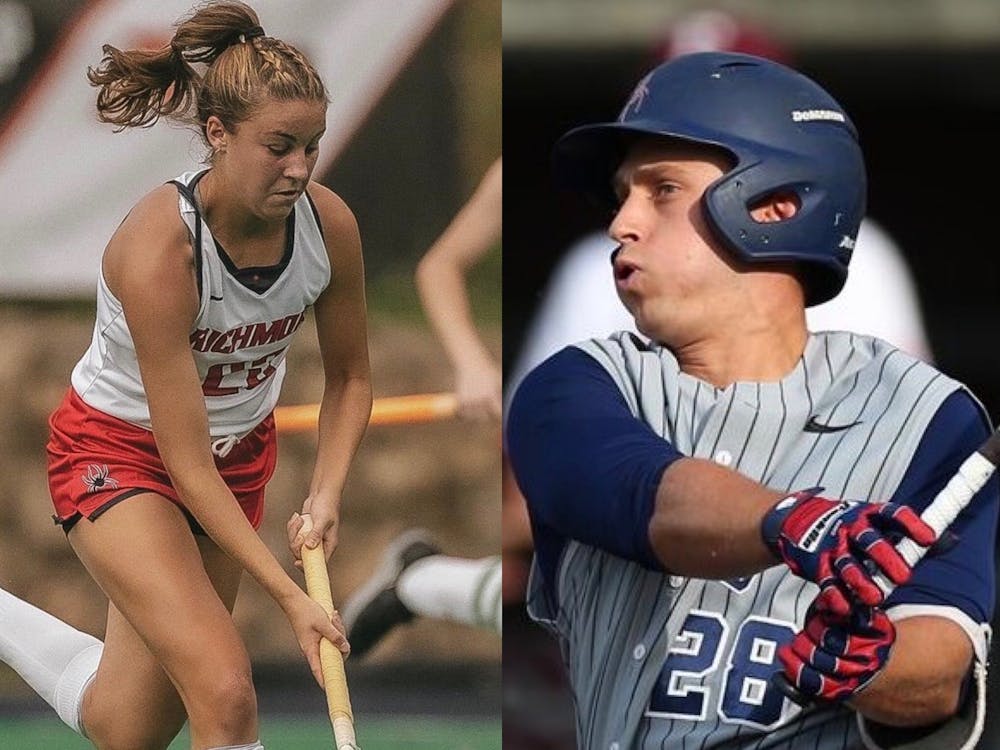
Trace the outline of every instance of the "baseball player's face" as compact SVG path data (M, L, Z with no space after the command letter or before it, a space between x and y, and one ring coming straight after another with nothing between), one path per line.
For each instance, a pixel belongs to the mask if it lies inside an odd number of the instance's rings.
M319 155L319 142L326 128L326 103L301 100L284 101L266 100L253 116L228 133L224 152L216 160L216 166L225 172L228 183L234 187L250 212L264 220L284 220L292 210L294 204L304 191L310 179Z
M728 263L725 253L719 250L704 218L700 202L705 189L731 167L726 156L716 150L680 142L651 138L636 142L613 177L620 207L608 233L620 246L613 262L617 292L644 334L669 346L682 346L698 339L719 325L720 317L726 310L738 310L738 276Z

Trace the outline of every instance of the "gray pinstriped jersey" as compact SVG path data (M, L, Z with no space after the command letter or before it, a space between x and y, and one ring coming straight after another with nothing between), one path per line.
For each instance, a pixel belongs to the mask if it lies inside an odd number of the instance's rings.
M777 566L745 580L708 581L664 575L571 540L560 558L557 611L549 611L536 574L528 590L531 614L552 626L560 637L576 702L578 743L588 749L806 748L828 750L862 747L853 713L843 708L805 715L767 684L776 662L776 644L798 631L817 588ZM674 355L662 348L648 349L626 333L577 345L610 372L633 413L686 455L711 459L780 491L821 485L826 496L871 500L890 498L901 480L927 426L944 399L961 385L879 339L842 332L812 334L800 363L783 381L767 383L739 382L720 390L679 371ZM822 434L802 432L811 417L824 424L851 428Z

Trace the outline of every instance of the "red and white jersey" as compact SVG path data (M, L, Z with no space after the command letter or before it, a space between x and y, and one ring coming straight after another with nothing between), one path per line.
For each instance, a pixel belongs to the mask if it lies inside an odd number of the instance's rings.
M293 334L304 320L306 310L328 285L332 271L317 215L306 193L298 199L288 220L286 246L280 266L257 269L237 269L215 240L195 204L193 188L204 171L185 173L173 181L178 184L180 214L191 233L199 279L200 305L189 338L207 407L211 437L240 437L252 430L275 407L285 371L285 356ZM97 317L91 345L73 370L71 382L75 391L89 406L150 430L150 418L133 341L120 303L109 290L102 273L98 280ZM258 292L239 279L258 271L273 278L269 286Z

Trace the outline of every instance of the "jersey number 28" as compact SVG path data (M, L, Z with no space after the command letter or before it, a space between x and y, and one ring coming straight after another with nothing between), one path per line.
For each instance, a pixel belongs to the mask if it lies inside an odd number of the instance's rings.
M770 677L782 667L777 660L778 646L794 637L796 630L793 624L759 616L750 616L742 622L730 644L728 622L718 613L692 609L669 651L651 696L648 715L656 717L704 721L713 700L713 688L722 692L717 712L723 721L748 725L767 729L780 721L784 698L781 692L770 686ZM725 669L720 682L717 671ZM722 664L724 654L727 662Z

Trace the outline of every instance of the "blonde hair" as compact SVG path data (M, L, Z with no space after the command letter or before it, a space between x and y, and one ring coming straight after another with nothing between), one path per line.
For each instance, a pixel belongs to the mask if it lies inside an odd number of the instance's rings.
M88 68L88 81L98 89L97 108L99 120L124 128L153 126L161 116L197 128L204 139L206 121L214 114L229 131L250 117L265 99L328 101L328 94L316 70L300 51L283 41L264 35L254 10L241 2L228 0L199 5L190 16L177 23L175 33L169 44L158 50L120 50L110 45L103 45L103 59L97 68ZM205 64L204 72L199 74L193 64Z

